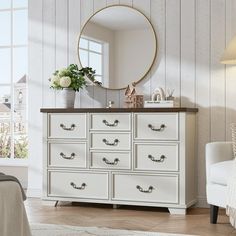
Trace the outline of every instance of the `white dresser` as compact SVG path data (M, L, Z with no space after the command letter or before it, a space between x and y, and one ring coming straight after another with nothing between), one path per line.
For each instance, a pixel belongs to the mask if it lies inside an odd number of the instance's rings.
M43 112L43 150L43 200L85 202L134 205L168 207L171 214L185 214L187 208L196 203L196 167L195 152L196 146L195 122L197 109L191 108L145 108L127 109L123 108L101 109L44 109L40 110Z

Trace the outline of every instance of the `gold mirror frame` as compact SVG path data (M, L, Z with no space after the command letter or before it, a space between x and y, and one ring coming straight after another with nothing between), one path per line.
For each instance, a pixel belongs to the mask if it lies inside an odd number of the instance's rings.
M154 28L151 22L145 14L139 10L133 7L127 5L121 4L114 4L116 5L112 5L102 8L91 15L82 28L79 35L78 40L77 53L80 66L83 67L80 59L79 50L79 44L82 33L84 29L88 23L95 15L104 10L108 8L120 6L130 8L133 10L135 10L145 17L144 18L148 21L148 22L150 25L154 35L155 45L155 51L153 60L149 68L144 74L141 78L136 81L132 82L136 85L142 81L147 75L150 71L154 63L157 56L158 46L158 42L156 33ZM104 85L99 85L99 87L110 90L122 90L126 88L127 87L119 88L109 88L102 86ZM89 81L93 82L92 80ZM128 87L128 84L127 85Z

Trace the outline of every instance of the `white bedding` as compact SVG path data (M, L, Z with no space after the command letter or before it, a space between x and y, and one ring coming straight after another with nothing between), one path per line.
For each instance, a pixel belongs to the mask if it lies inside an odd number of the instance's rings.
M25 209L24 203L22 198L22 194L21 190L19 186L16 182L10 181L2 181L4 182L0 182L0 235L3 236L31 236L30 228L29 225Z

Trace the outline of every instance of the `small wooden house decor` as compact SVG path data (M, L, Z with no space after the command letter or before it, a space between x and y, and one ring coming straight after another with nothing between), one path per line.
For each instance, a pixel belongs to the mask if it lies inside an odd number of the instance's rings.
M129 85L128 85L125 91L125 98L126 96L125 103L125 107L128 108L136 108L143 107L144 100L143 99L143 95L138 95L135 88L135 83L132 83L132 87L131 89Z

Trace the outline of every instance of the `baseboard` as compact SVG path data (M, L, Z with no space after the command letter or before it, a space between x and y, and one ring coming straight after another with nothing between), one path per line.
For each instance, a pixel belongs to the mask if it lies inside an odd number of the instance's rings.
M209 208L209 203L208 205L206 196L198 196L198 201L195 206L195 207L202 208Z
M34 198L41 198L42 196L42 190L40 189L32 189L28 188L26 191L26 193L27 197Z

